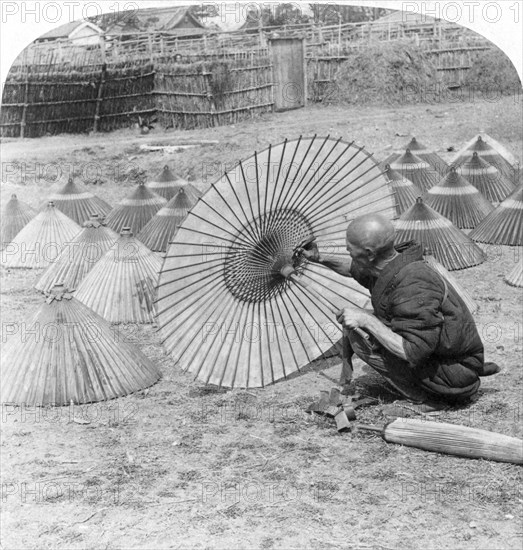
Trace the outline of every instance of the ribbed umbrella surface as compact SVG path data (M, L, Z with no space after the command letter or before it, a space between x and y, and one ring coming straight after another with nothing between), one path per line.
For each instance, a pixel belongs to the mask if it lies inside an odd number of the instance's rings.
M7 203L2 214L0 221L0 250L4 248L19 232L30 221L36 216L36 211L27 204L17 198L17 194L12 194L10 199Z
M95 265L81 282L75 295L77 299L92 309L107 320L114 323L153 323L156 311L155 303L157 282L162 263L162 259L134 237L128 228L124 228L119 239L115 243Z
M174 236L176 231L186 217L188 213L197 201L199 197L190 186L186 190L183 186L178 192L146 225L138 235L137 238L153 251L158 252L166 252L170 239Z
M391 153L385 160L380 163L380 167L384 168L387 164L391 164L399 158L406 149L408 149L417 156L417 157L426 162L437 171L440 176L445 176L449 168L448 163L443 160L439 155L420 142L414 137L405 145L400 152Z
M385 173L392 185L395 194L396 202L396 208L398 216L404 212L415 203L416 199L423 194L420 189L407 178L391 168L389 164L385 164Z
M347 258L345 235L348 221L366 213L379 213L390 219L396 216L394 197L390 184L370 154L361 146L328 137L313 136L277 143L243 160L217 180L190 211L169 245L158 284L158 323L163 344L181 369L189 370L202 382L228 387L261 387L287 377L320 356L339 341L341 330L333 312L349 303L362 307L368 303L368 292L354 281L320 265L309 262L298 252L304 240L316 239L320 250L343 261Z
M1 263L7 268L44 268L56 260L65 248L81 232L81 227L55 207L53 202L49 202L46 210L39 213L28 223L2 251Z
M491 165L480 157L476 151L470 156L459 164L454 163L458 173L462 176L480 191L485 198L492 203L498 203L505 199L514 189L514 185L508 180L503 175L497 168Z
M394 222L396 229L396 242L400 243L407 241L414 240L421 244L448 270L462 269L480 264L485 261L486 257L482 250L466 235L452 224L452 222L425 204L420 198L416 203Z
M436 185L427 192L424 198L425 204L431 207L442 215L447 218L457 227L461 229L471 229L477 226L488 214L494 210L493 205L481 194L477 188L472 185L457 172L455 167L451 167L447 175Z
M437 172L431 165L414 154L408 148L405 153L389 164L391 168L406 177L416 185L422 192L426 192L430 188L438 183L439 177Z
M77 185L70 177L68 183L59 191L49 197L49 200L55 203L56 208L68 216L81 226L84 222L88 220L92 214L98 214L105 217L111 210L111 206L102 199Z
M128 197L122 200L109 214L106 219L107 225L119 234L125 227L129 227L134 234L138 234L141 230L160 209L167 204L167 200L148 189L144 183L140 183L133 193Z
M2 348L1 377L1 402L37 406L78 404L102 401L126 395L149 387L160 378L160 373L155 365L136 347L126 342L123 338L117 339L109 323L77 300L62 285L56 285L27 325L30 332L22 339L19 333L12 336Z
M147 184L147 187L151 189L155 193L166 199L168 201L172 199L183 185L188 184L185 180L174 175L174 174L170 169L168 165L165 165L157 178Z
M520 167L518 162L513 160L515 158L510 154L510 159L504 154L493 146L494 140L485 136L478 135L476 139L471 144L470 142L462 149L457 153L452 163L459 165L470 159L472 153L476 152L481 159L494 167L510 182L516 182L519 177L519 171ZM505 150L501 146L500 149Z
M513 269L509 272L505 278L505 282L512 286L521 288L523 285L523 256Z
M487 243L514 246L523 246L523 184L519 184L521 185L510 195L473 230L469 235L475 241Z
M467 306L470 312L474 313L478 310L478 306L468 291L458 282L456 278L449 273L442 264L437 261L431 254L425 254L424 257L425 261L447 281L456 291Z
M111 229L105 226L105 221L97 215L92 215L90 220L83 224L84 228L62 252L55 262L49 265L35 285L35 289L45 292L50 291L56 283L61 283L67 288L71 290L77 289L80 282L96 263L118 239L118 234Z

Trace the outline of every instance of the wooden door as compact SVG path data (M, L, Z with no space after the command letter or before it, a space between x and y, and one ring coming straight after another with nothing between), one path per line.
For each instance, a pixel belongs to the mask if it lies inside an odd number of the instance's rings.
M270 38L270 46L273 69L274 95L274 111L281 111L299 108L306 105L307 95L305 61L305 46L303 38Z

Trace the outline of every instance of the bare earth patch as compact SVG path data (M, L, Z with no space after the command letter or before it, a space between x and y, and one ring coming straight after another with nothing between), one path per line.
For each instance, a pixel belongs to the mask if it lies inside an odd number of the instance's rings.
M339 358L318 361L303 373L264 389L226 391L204 386L178 370L161 347L154 327L120 327L114 337L131 339L162 368L163 379L149 390L108 403L50 409L2 408L2 546L7 549L162 548L291 548L520 549L523 542L523 478L521 466L446 456L388 444L374 435L338 435L333 422L304 414L303 408L322 391L334 386L324 375L338 379ZM363 143L380 160L414 135L448 159L447 147L458 147L478 131L488 132L522 159L522 98L511 97L495 102L422 105L395 109L319 107L273 115L229 127L187 132L156 132L145 138L129 130L107 135L50 137L36 140L3 140L1 208L13 192L33 206L39 206L54 189L65 183L69 170L112 205L125 196L141 178L152 179L166 163L204 189L227 167L272 143L303 135L329 135ZM489 260L479 266L454 274L481 305L476 317L485 344L487 360L497 361L503 369L499 375L484 379L478 400L466 409L443 412L435 420L470 425L522 438L523 341L522 290L507 286L502 279L522 251L514 248L485 246ZM32 287L40 272L1 271L2 324L23 321L42 301ZM145 152L138 147L146 142L166 142L219 139L220 145L207 145L175 153ZM355 365L362 393L379 396L382 403L394 398L380 390L380 379L359 362ZM379 405L360 411L360 420L381 425L386 422ZM46 181L57 169L62 171L59 181Z

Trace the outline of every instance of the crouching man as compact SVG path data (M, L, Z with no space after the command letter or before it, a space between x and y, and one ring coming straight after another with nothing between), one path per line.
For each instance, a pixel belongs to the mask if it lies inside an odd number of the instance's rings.
M310 261L322 264L342 275L352 277L371 292L373 312L352 306L341 309L336 320L344 326L344 343L342 383L348 383L352 374L351 359L354 353L383 376L397 393L410 402L427 404L426 410L441 408L441 402L457 403L466 401L476 393L480 385L479 377L497 373L499 369L495 363L484 363L484 349L473 318L467 307L453 287L423 260L423 248L414 241L395 247L395 232L392 223L381 216L372 214L360 217L351 222L346 232L346 243L351 259L347 264L331 258L324 258L314 243L308 244L302 252ZM369 339L363 338L355 329L358 328L370 335Z

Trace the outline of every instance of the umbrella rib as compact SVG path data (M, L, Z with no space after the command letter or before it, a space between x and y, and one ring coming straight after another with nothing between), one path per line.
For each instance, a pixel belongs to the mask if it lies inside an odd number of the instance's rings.
M308 154L311 149L313 144L316 139L317 135L315 134L311 139L306 151L302 156L302 159L298 167L290 185L287 189L285 195L282 200L282 202L280 205L280 200L282 197L283 191L283 187L276 206L276 209L283 209L286 200L290 190L292 189L295 182L298 176ZM298 186L305 176L303 175L297 185ZM288 175L292 166L291 162L289 169ZM272 230L272 224L268 229ZM297 146L300 144L298 142ZM301 142L301 135L300 140Z
M265 235L267 223L267 198L269 190L269 178L271 170L271 161L272 145L269 145L268 154L267 167L267 171L265 181L264 205L263 214L263 232Z
M285 156L285 153L287 145L287 139L285 139L282 149L278 166L278 171L276 177L274 181L274 188L272 193L270 206L269 208L269 212L272 212L273 210L274 199L276 195L280 176L281 170L283 164L283 160Z
M333 145L321 163L305 184L301 192L304 193L312 180L313 185L307 192L305 196L307 197L315 190L318 183L320 183L322 178L319 178L316 182L313 181L315 176L337 147L341 140L341 136ZM296 204L296 196L298 192L298 187L295 187L286 205L288 209L298 208L299 204ZM352 145L352 142L347 144L334 161L332 166L335 166L336 162L349 150ZM359 151L355 151L357 152L349 159L346 162L333 176L333 177L349 163ZM328 135L312 161L316 159L329 137ZM322 177L329 172L330 168L323 173Z
M267 329L267 342L268 358L271 371L271 382L274 382L274 375L273 360L272 358L270 336L268 328ZM268 319L267 310L267 306L266 301L263 301L264 315L266 320ZM260 345L260 358L262 355L262 340L261 335L262 333L260 325L260 339L259 337ZM263 365L262 367L262 386L263 384ZM258 302L259 310L261 309L261 305ZM261 317L261 315L259 312L259 317Z
M251 233L252 238L256 240L257 236L252 230L252 228L249 222L249 218L246 213L236 191L236 190L229 177L229 174L226 172L224 175L234 195L242 213L245 219L248 229ZM228 202L223 199L230 209ZM240 224L243 225L245 224Z
M250 211L251 211L252 220L251 223L255 225L257 236L260 240L262 238L261 229L258 225L252 206L250 194L248 190L247 182L246 177L244 171L242 162L240 160L239 166L241 173L241 177L245 190ZM257 165L256 170L257 172Z
M224 361L224 367L220 376L219 387L221 387L223 383L224 378L234 346L231 344L229 347L226 357ZM235 342L240 326L240 322L238 321L235 328L233 338L233 342ZM238 301L231 319L234 320L236 317L238 309L240 306L240 302ZM239 319L241 319L243 311L240 309L240 315Z
M301 332L297 331L297 334L308 361L310 364L311 360L311 359L309 355L309 352L306 347L301 336ZM282 303L285 308L288 315L291 319L293 318L290 312L285 300L283 299L282 298ZM297 310L292 300L290 301L297 315L302 322L304 322L300 312Z
M292 356L297 370L299 371L300 367L295 353L292 345L288 346L291 351ZM286 336L286 340L289 344L291 341L287 330L287 326L285 323L281 323ZM278 310L279 317L283 322L283 316L277 299L273 302ZM282 304L284 305L286 310L289 315L288 309L284 301L284 295L282 292L280 295Z

